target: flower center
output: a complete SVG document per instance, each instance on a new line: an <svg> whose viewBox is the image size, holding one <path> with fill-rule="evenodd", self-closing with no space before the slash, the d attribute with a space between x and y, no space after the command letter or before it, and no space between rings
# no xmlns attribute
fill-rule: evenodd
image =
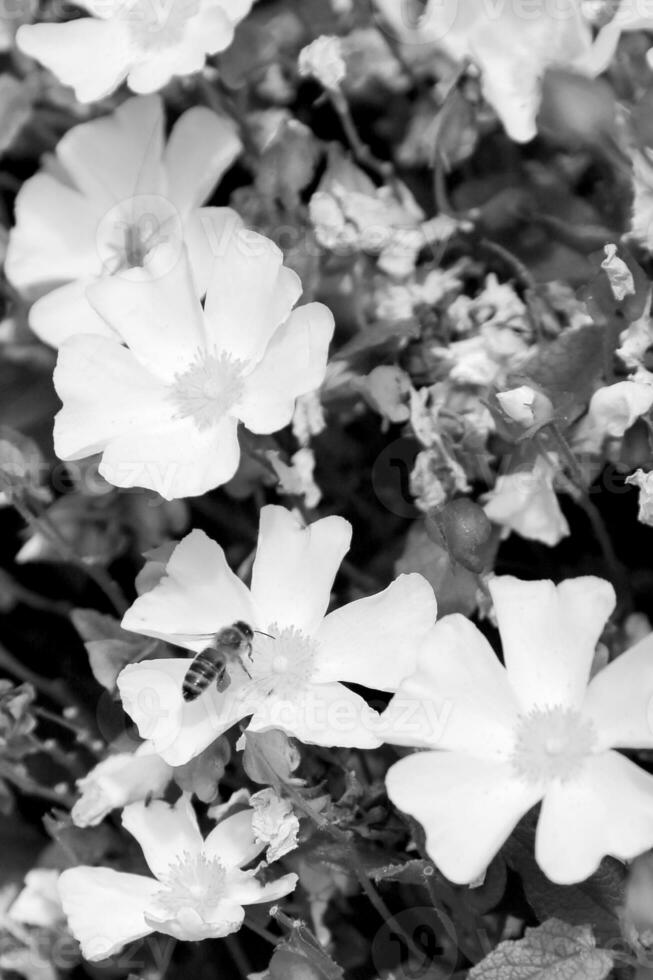
<svg viewBox="0 0 653 980"><path fill-rule="evenodd" d="M183 372L177 375L171 389L171 398L177 406L177 418L192 418L201 432L217 425L220 421L239 400L243 391L243 379L242 375L244 364L224 354L208 354L198 351L195 362Z"/></svg>
<svg viewBox="0 0 653 980"><path fill-rule="evenodd" d="M565 781L577 775L582 768L588 756L592 753L596 743L596 734L592 723L581 716L579 712L558 706L536 710L522 717L516 732L515 744L511 761L519 776L529 782L549 781L555 779Z"/></svg>
<svg viewBox="0 0 653 980"><path fill-rule="evenodd" d="M224 897L226 880L226 868L217 858L210 859L203 855L193 856L185 852L169 870L166 876L161 879L162 889L155 894L156 905L166 914L173 918L184 909L191 908L204 918L219 902Z"/></svg>
<svg viewBox="0 0 653 980"><path fill-rule="evenodd" d="M313 673L314 658L317 651L315 642L295 627L280 628L277 624L273 624L265 630L270 636L256 635L254 646L252 663L247 665L253 678L262 688L266 695L273 693L282 698L292 698L309 683Z"/></svg>
<svg viewBox="0 0 653 980"><path fill-rule="evenodd" d="M149 0L139 0L130 10L129 27L133 44L142 51L159 52L177 46L183 41L188 21L197 15L200 9L200 0L161 0L157 3L153 3Z"/></svg>

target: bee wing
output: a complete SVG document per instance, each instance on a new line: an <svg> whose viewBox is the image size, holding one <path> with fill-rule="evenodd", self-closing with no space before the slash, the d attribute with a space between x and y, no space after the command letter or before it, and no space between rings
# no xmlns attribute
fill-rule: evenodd
<svg viewBox="0 0 653 980"><path fill-rule="evenodd" d="M213 640L215 636L215 632L203 634L201 633L170 633L165 635L171 642L178 642L182 645L185 643L208 642Z"/></svg>

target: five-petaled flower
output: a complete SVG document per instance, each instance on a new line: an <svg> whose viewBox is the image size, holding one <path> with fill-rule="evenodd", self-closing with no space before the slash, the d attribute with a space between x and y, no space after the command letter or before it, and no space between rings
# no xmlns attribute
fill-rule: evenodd
<svg viewBox="0 0 653 980"><path fill-rule="evenodd" d="M120 951L125 945L155 932L190 941L224 937L238 930L244 921L245 906L276 901L294 890L298 876L290 873L264 885L256 878L256 870L241 870L258 856L265 846L265 842L256 842L252 828L253 810L244 810L217 824L203 841L193 808L183 795L173 807L162 801L132 804L123 810L122 823L140 844L146 861L154 877L123 872L105 867L80 866L64 871L59 878L59 892L71 931L80 943L83 955L89 961L102 960Z"/></svg>
<svg viewBox="0 0 653 980"><path fill-rule="evenodd" d="M445 616L434 628L423 649L416 673L406 680L384 715L386 741L428 749L403 758L388 771L386 788L394 804L423 823L429 855L448 878L459 883L469 883L483 872L523 815L542 800L536 838L536 860L549 878L564 885L588 878L606 853L627 861L653 845L653 778L614 748L652 748L653 643L648 636L589 680L596 644L615 603L614 588L602 579L587 577L567 580L556 587L551 581L524 581L500 576L489 583L504 650L505 669L478 628L459 615ZM411 714L408 705L428 701L432 710Z"/></svg>
<svg viewBox="0 0 653 980"><path fill-rule="evenodd" d="M56 146L56 167L45 168L24 183L16 200L16 223L10 233L5 269L9 280L32 304L29 324L42 340L56 347L75 333L97 333L104 336L116 336L110 326L93 310L86 297L86 288L100 277L119 274L144 263L149 253L166 243L170 262L175 264L186 241L198 296L204 295L219 240L240 223L232 209L200 207L242 149L234 122L204 107L192 107L179 118L165 143L163 103L158 96L130 98L111 114L71 128Z"/></svg>
<svg viewBox="0 0 653 980"><path fill-rule="evenodd" d="M335 575L350 545L351 527L345 519L332 515L303 528L284 507L271 505L262 508L258 544L250 589L229 569L222 549L202 532L193 530L177 547L159 584L136 600L123 619L123 628L170 640L199 653L208 643L196 635L213 633L239 619L270 636L255 634L251 657L229 666L231 684L221 694L214 683L196 701L184 702L181 685L189 664L189 659L152 660L128 666L119 676L118 685L125 709L164 759L173 765L183 764L243 717L250 717L249 731L280 729L310 744L373 747L381 743L376 733L379 717L362 698L339 682L343 681L392 692L414 668L418 646L436 619L436 603L431 587L420 574L402 575L381 593L355 601L325 616Z"/></svg>
<svg viewBox="0 0 653 980"><path fill-rule="evenodd" d="M53 381L64 406L55 420L55 452L67 461L103 452L99 472L114 486L149 488L170 499L201 494L231 479L241 458L237 432L239 420L255 433L273 433L291 422L296 397L317 388L323 380L334 322L331 312L319 302L292 309L303 290L298 275L284 266L281 252L268 238L236 228L224 243L215 263L204 306L199 302L185 250L171 268L169 246L162 245L145 258L144 266L90 285L86 293L95 310L115 331L114 337L76 335L62 344Z"/></svg>
<svg viewBox="0 0 653 980"><path fill-rule="evenodd" d="M232 42L235 28L251 9L253 0L166 0L162 3L153 3L149 0L73 0L93 16L60 23L44 23L20 26L16 36L18 47L52 71L62 83L72 86L79 101L85 103L110 95L125 79L133 92L145 94L160 90L172 77L199 72L204 66L206 57L225 50Z"/></svg>

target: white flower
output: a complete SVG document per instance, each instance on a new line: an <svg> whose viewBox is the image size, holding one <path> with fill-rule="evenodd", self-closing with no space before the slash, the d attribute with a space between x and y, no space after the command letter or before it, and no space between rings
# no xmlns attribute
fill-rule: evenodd
<svg viewBox="0 0 653 980"><path fill-rule="evenodd" d="M59 871L54 869L34 868L25 875L24 886L10 907L8 914L11 920L24 925L55 930L61 923L64 917L58 890Z"/></svg>
<svg viewBox="0 0 653 980"><path fill-rule="evenodd" d="M81 795L70 812L73 823L79 827L96 826L113 810L163 793L172 777L172 768L154 752L148 743L144 743L134 753L126 752L113 754L100 762L84 777L76 782Z"/></svg>
<svg viewBox="0 0 653 980"><path fill-rule="evenodd" d="M325 374L328 346L335 326L331 312L318 302L292 310L302 291L298 276L283 265L282 253L271 241L253 232L237 231L229 235L215 263L203 310L199 302L185 250L171 270L166 245L146 257L144 266L95 283L86 292L93 307L117 333L115 338L78 334L61 345L54 381L63 406L55 421L54 447L59 457L70 461L103 452L99 472L112 484L123 487L139 486L155 490L167 499L201 494L231 479L241 458L237 432L239 420L255 433L272 433L291 422L296 397L319 386Z"/></svg>
<svg viewBox="0 0 653 980"><path fill-rule="evenodd" d="M545 394L528 386L521 386L504 392L497 393L497 400L508 418L525 427L530 427L536 424L542 424L553 419L553 407L551 402Z"/></svg>
<svg viewBox="0 0 653 980"><path fill-rule="evenodd" d="M173 807L162 801L130 804L122 813L122 824L137 840L154 877L116 871L110 868L81 866L62 872L59 883L60 896L71 931L80 943L83 956L92 962L108 958L129 943L155 932L190 941L224 937L238 930L244 921L244 906L276 901L294 890L298 878L292 873L263 886L256 878L255 871L239 870L254 860L265 845L255 842L252 830L252 810L247 810L227 818L202 839L194 811L187 798L183 795Z"/></svg>
<svg viewBox="0 0 653 980"><path fill-rule="evenodd" d="M559 0L552 4L542 0L513 0L497 3L462 3L457 0L429 0L418 25L410 28L404 5L392 0L374 0L403 41L415 44L433 43L442 45L457 59L470 58L481 68L484 98L492 105L512 138L520 142L530 141L536 134L536 119L539 108L541 81L546 69L556 66L565 66L593 77L605 70L613 56L621 31L651 28L653 18L635 14L636 4L624 3L613 19L593 38L590 26L585 20L578 0Z"/></svg>
<svg viewBox="0 0 653 980"><path fill-rule="evenodd" d="M514 370L525 357L529 350L528 344L522 336L510 327L489 322L482 325L476 334L467 338L450 343L448 347L441 349L442 353L453 361L449 378L458 384L485 387L495 384L502 385L508 370Z"/></svg>
<svg viewBox="0 0 653 980"><path fill-rule="evenodd" d="M599 453L606 439L621 439L636 421L653 407L653 376L643 371L632 380L621 381L598 389L591 398L587 414L581 421L574 434L574 448L580 451Z"/></svg>
<svg viewBox="0 0 653 980"><path fill-rule="evenodd" d="M158 96L127 99L114 113L72 128L57 144L55 162L24 182L16 201L16 224L10 234L5 270L11 283L30 300L36 300L30 311L30 326L45 342L57 346L74 333L94 333L114 337L113 331L88 303L85 289L100 277L120 274L133 267L143 265L150 252L166 243L171 264L177 263L184 240L188 247L197 294L204 294L219 242L241 222L230 208L200 208L242 148L233 122L203 107L193 107L180 117L165 143L163 103Z"/></svg>
<svg viewBox="0 0 653 980"><path fill-rule="evenodd" d="M16 35L18 47L53 72L62 83L73 87L77 99L85 104L111 94L124 80L135 93L150 93L159 90L174 76L191 74L203 68L206 57L224 50L232 43L235 26L250 12L253 0L166 0L162 3L153 3L149 0L74 0L93 16L60 23L44 23L21 26Z"/></svg>
<svg viewBox="0 0 653 980"><path fill-rule="evenodd" d="M459 614L447 616L436 625L424 646L416 673L404 683L384 715L388 741L430 750L403 758L388 772L387 785L391 801L424 824L429 854L449 880L466 884L481 875L521 817L542 800L534 854L544 873L555 882L567 884L588 878L606 853L627 861L653 845L653 778L614 748L653 748L651 709L653 690L653 644L649 638L631 648L588 682L597 642L616 602L612 585L593 576L568 580L557 586L549 581L523 582L511 577L499 577L489 583L502 641L504 668L479 630Z"/></svg>
<svg viewBox="0 0 653 980"><path fill-rule="evenodd" d="M255 840L267 847L266 857L267 863L272 863L293 850L298 846L299 820L293 811L292 804L278 795L274 789L268 787L252 795L250 799L250 804L254 810L252 825Z"/></svg>
<svg viewBox="0 0 653 980"><path fill-rule="evenodd" d="M337 91L346 74L346 66L343 56L340 38L333 36L322 35L303 48L299 53L298 64L298 71L301 76L313 76L325 89Z"/></svg>
<svg viewBox="0 0 653 980"><path fill-rule="evenodd" d="M527 426L534 424L534 413L533 408L535 400L536 394L535 390L528 386L522 386L497 394L497 400L501 407L508 417L514 421Z"/></svg>
<svg viewBox="0 0 653 980"><path fill-rule="evenodd" d="M279 452L272 450L267 451L266 455L278 478L277 493L284 495L303 498L305 506L309 509L317 507L322 498L322 493L314 478L315 458L313 450L308 447L303 447L291 456L289 465L282 460Z"/></svg>
<svg viewBox="0 0 653 980"><path fill-rule="evenodd" d="M570 533L568 524L562 513L553 485L557 467L557 456L538 456L532 469L499 476L495 486L485 497L483 506L486 514L493 522L502 526L502 537L507 538L512 531L527 539L539 541L552 547Z"/></svg>
<svg viewBox="0 0 653 980"><path fill-rule="evenodd" d="M638 520L642 523L649 526L653 526L653 472L646 472L639 468L635 473L626 478L626 483L637 486L640 490L639 497L639 501Z"/></svg>
<svg viewBox="0 0 653 980"><path fill-rule="evenodd" d="M620 344L616 352L628 370L637 372L641 375L645 369L644 364L646 353L653 344L653 324L651 320L651 293L649 293L645 308L640 318L629 323L627 328L620 334Z"/></svg>
<svg viewBox="0 0 653 980"><path fill-rule="evenodd" d="M251 716L248 731L279 729L310 744L375 747L380 743L374 730L379 718L363 699L338 682L344 681L391 692L413 668L418 643L435 620L436 604L430 584L418 574L400 576L385 591L349 604L326 615L333 581L350 544L351 525L339 516L326 517L305 528L282 506L266 506L261 510L258 546L252 572L251 590L230 570L221 547L196 529L178 545L167 566L165 578L152 591L138 598L122 620L123 627L146 635L164 637L199 653L208 643L196 634L211 634L239 620L271 636L255 634L251 658L229 667L230 685L221 695L214 684L195 701L182 700L182 682L189 665L189 659L152 660L126 667L117 680L125 709L137 724L142 737L152 740L155 750L174 766L185 763L242 718Z"/></svg>
<svg viewBox="0 0 653 980"><path fill-rule="evenodd" d="M627 264L617 254L617 246L613 244L608 244L604 247L605 257L601 264L602 269L606 272L615 299L619 302L623 301L627 295L635 295L635 285L633 276Z"/></svg>

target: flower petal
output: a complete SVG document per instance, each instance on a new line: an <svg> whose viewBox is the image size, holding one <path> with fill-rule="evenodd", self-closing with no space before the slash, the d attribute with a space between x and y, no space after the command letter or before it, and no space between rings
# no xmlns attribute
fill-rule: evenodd
<svg viewBox="0 0 653 980"><path fill-rule="evenodd" d="M590 682L582 709L584 716L592 719L600 748L653 748L653 634L649 634L598 673Z"/></svg>
<svg viewBox="0 0 653 980"><path fill-rule="evenodd" d="M252 713L260 701L260 696L250 684L240 684L236 677L222 695L213 684L195 701L185 702L182 696L182 682L190 663L189 659L162 659L129 665L119 675L117 683L124 709L134 721L142 738L151 740L155 751L171 766L181 766L200 753L234 724Z"/></svg>
<svg viewBox="0 0 653 980"><path fill-rule="evenodd" d="M78 335L67 340L60 349L53 383L64 405L55 419L54 437L56 454L63 459L79 459L101 451L110 440L130 431L142 433L144 429L160 424L166 413L170 416L173 407L166 402L166 391L163 385L143 368L132 354L117 341L98 336Z"/></svg>
<svg viewBox="0 0 653 980"><path fill-rule="evenodd" d="M222 244L221 253L217 255L213 274L206 297L205 311L209 326L210 340L218 347L236 359L249 363L259 363L276 328L287 320L291 310L301 294L301 284L296 274L283 266L283 255L275 244L263 236L251 231L236 227Z"/></svg>
<svg viewBox="0 0 653 980"><path fill-rule="evenodd" d="M184 215L203 204L209 197L223 175L232 165L243 148L236 125L230 117L218 114L204 107L199 106L190 109L183 114L172 129L164 155L164 164L167 172L168 196L177 209Z"/></svg>
<svg viewBox="0 0 653 980"><path fill-rule="evenodd" d="M376 748L382 743L378 735L380 716L368 706L364 699L339 683L326 684L313 684L297 693L291 701L272 695L256 708L247 730L257 732L279 729L307 744L364 748Z"/></svg>
<svg viewBox="0 0 653 980"><path fill-rule="evenodd" d="M339 680L363 685L377 690L396 691L403 679L415 671L419 644L435 622L437 605L432 587L424 577L418 574L400 575L387 589L375 595L352 602L329 614L320 626L316 637L320 648L314 680L318 682Z"/></svg>
<svg viewBox="0 0 653 980"><path fill-rule="evenodd" d="M182 941L199 941L211 938L222 938L235 932L241 927L244 919L244 909L230 900L220 900L205 918L195 909L190 907L181 908L175 917L170 918L170 912L163 908L155 901L146 911L146 919L157 931L174 937Z"/></svg>
<svg viewBox="0 0 653 980"><path fill-rule="evenodd" d="M29 326L39 338L54 347L59 347L66 339L79 334L93 334L117 340L117 335L104 319L97 314L87 299L86 290L93 280L88 278L74 281L51 291L34 303L29 312Z"/></svg>
<svg viewBox="0 0 653 980"><path fill-rule="evenodd" d="M43 292L44 288L80 278L97 275L102 268L96 247L97 214L87 201L75 190L66 186L49 174L39 173L24 183L16 199L16 223L10 234L5 270L9 281L18 289L32 296Z"/></svg>
<svg viewBox="0 0 653 980"><path fill-rule="evenodd" d="M627 861L653 846L653 777L620 754L611 751L590 758L579 776L566 782L556 782L548 789L542 805L536 836L536 858L544 873L553 881L560 884L569 884L586 879L594 872L605 854Z"/></svg>
<svg viewBox="0 0 653 980"><path fill-rule="evenodd" d="M246 378L244 392L241 401L233 410L253 433L272 433L287 425L291 420L297 396L319 388L325 376L329 346L334 330L334 317L327 307L320 303L310 303L292 312L285 324L275 333L266 349L262 360Z"/></svg>
<svg viewBox="0 0 653 980"><path fill-rule="evenodd" d="M188 45L185 40L183 46L167 47L157 51L148 50L138 53L131 66L127 78L127 84L132 91L141 94L148 94L161 90L174 76L193 73L202 69L205 62L205 53L202 45Z"/></svg>
<svg viewBox="0 0 653 980"><path fill-rule="evenodd" d="M609 582L593 577L581 577L567 580L556 587L552 581L520 581L508 575L492 579L489 585L501 635L504 658L510 681L524 710L546 706L581 707L596 646L605 624L615 605L615 592Z"/></svg>
<svg viewBox="0 0 653 980"><path fill-rule="evenodd" d="M86 103L100 99L112 93L126 76L130 60L128 25L119 19L111 20L101 20L93 18L82 18L63 23L24 25L19 28L16 34L16 44L22 52L34 58L54 73L61 82L72 87L79 102Z"/></svg>
<svg viewBox="0 0 653 980"><path fill-rule="evenodd" d="M224 248L224 242L238 229L244 227L242 219L232 208L207 207L194 209L186 218L184 229L184 238L188 253L197 295L201 298L205 295L213 274L214 264Z"/></svg>
<svg viewBox="0 0 653 980"><path fill-rule="evenodd" d="M121 201L139 194L158 195L166 192L163 176L162 162L164 131L164 117L162 99L157 96L128 99L112 113L70 129L59 142L56 150L57 156L82 192L96 204L102 213Z"/></svg>
<svg viewBox="0 0 653 980"><path fill-rule="evenodd" d="M190 418L169 420L163 417L158 425L130 431L116 437L108 444L99 467L99 472L113 485L121 487L142 487L154 490L168 500L200 495L229 481L236 472L240 458L240 449L237 436L237 420L226 417L214 428L201 432Z"/></svg>
<svg viewBox="0 0 653 980"><path fill-rule="evenodd" d="M427 851L442 873L452 882L466 884L479 877L486 869L519 820L540 799L537 790L514 777L511 764L473 757L456 752L426 751L408 756L391 767L386 778L388 795L396 807L419 821L425 829Z"/></svg>
<svg viewBox="0 0 653 980"><path fill-rule="evenodd" d="M191 858L199 856L202 852L203 842L193 807L186 796L181 796L175 804L171 805L161 800L154 800L148 803L140 802L133 803L124 808L122 815L122 825L138 841L148 866L157 879L163 879L174 865L186 854Z"/></svg>
<svg viewBox="0 0 653 980"><path fill-rule="evenodd" d="M205 349L204 321L194 285L186 250L177 243L157 247L146 259L146 266L127 270L116 275L98 281L88 288L87 297L96 311L123 339L141 363L164 380L171 381L197 357L198 349Z"/></svg>
<svg viewBox="0 0 653 980"><path fill-rule="evenodd" d="M307 527L301 526L291 512L282 506L268 505L261 509L257 550L252 572L251 592L259 614L259 623L269 625L276 623L280 628L293 626L311 635L316 631L326 612L330 599L330 592L340 564L349 548L351 537L351 526L345 519L335 516L321 519Z"/></svg>
<svg viewBox="0 0 653 980"><path fill-rule="evenodd" d="M249 590L228 565L222 547L200 530L193 530L175 548L166 566L165 575L153 589L137 598L125 615L121 625L125 629L149 636L159 637L198 652L207 646L206 638L193 640L192 635L213 633L239 619L252 624L254 616Z"/></svg>
<svg viewBox="0 0 653 980"><path fill-rule="evenodd" d="M247 809L224 819L210 832L204 843L204 852L207 857L219 859L224 866L230 868L240 868L251 862L263 850L266 845L265 841L255 842L252 826L253 810Z"/></svg>
<svg viewBox="0 0 653 980"><path fill-rule="evenodd" d="M108 868L80 866L63 871L59 879L59 892L70 930L81 945L82 954L87 961L95 962L114 955L126 945L149 934L153 931L144 918L144 909L160 886L158 881L144 876L119 872Z"/></svg>
<svg viewBox="0 0 653 980"><path fill-rule="evenodd" d="M295 891L298 880L298 875L290 873L266 884L262 884L253 876L241 875L229 879L229 895L232 900L243 905L261 904L276 901Z"/></svg>
<svg viewBox="0 0 653 980"><path fill-rule="evenodd" d="M382 717L384 739L390 743L462 751L481 758L507 759L513 749L515 727L518 721L519 707L503 667L486 639L470 621L461 615L453 614L445 617L429 632L422 643L415 672L404 681Z"/></svg>

